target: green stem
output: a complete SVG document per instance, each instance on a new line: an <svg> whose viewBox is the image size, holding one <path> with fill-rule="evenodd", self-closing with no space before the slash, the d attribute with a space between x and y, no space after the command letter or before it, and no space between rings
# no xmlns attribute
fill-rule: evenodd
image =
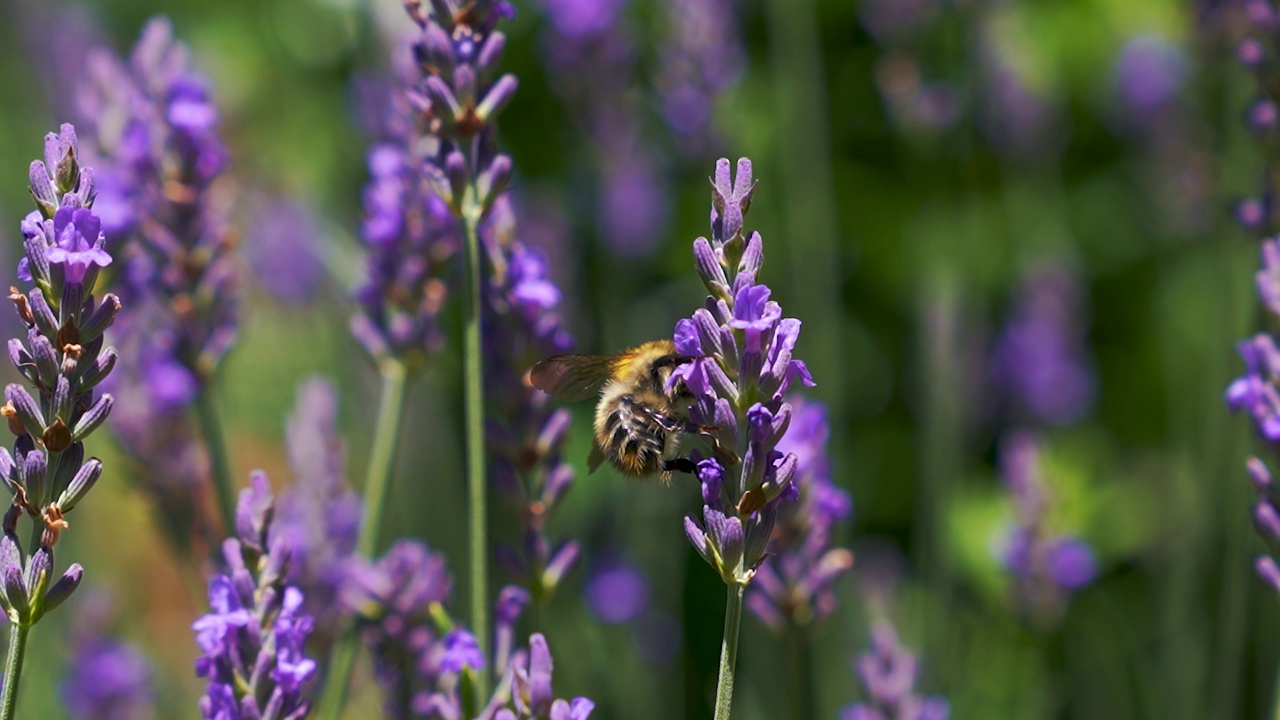
<svg viewBox="0 0 1280 720"><path fill-rule="evenodd" d="M487 657L489 639L487 573L487 491L485 457L482 340L482 306L481 261L478 233L482 212L478 206L462 215L465 230L464 363L464 396L469 525L471 628L483 654ZM488 697L489 678L486 670L478 673L478 693L482 701Z"/></svg>
<svg viewBox="0 0 1280 720"><path fill-rule="evenodd" d="M337 720L342 717L359 646L359 636L354 626L349 626L339 636L333 650L323 689L315 716Z"/></svg>
<svg viewBox="0 0 1280 720"><path fill-rule="evenodd" d="M363 511L356 551L365 558L373 558L378 550L378 542L404 417L408 375L407 367L399 360L385 360L380 366L382 385L364 486ZM342 716L359 647L359 636L354 627L347 627L337 638L316 717L326 717L336 720Z"/></svg>
<svg viewBox="0 0 1280 720"><path fill-rule="evenodd" d="M715 703L714 720L729 720L732 700L744 587L736 584L728 587L725 620Z"/></svg>
<svg viewBox="0 0 1280 720"><path fill-rule="evenodd" d="M1274 688L1273 689L1273 706L1271 716L1273 720L1280 720L1280 664L1278 664Z"/></svg>
<svg viewBox="0 0 1280 720"><path fill-rule="evenodd" d="M0 720L14 720L18 690L30 626L23 624L12 624L5 670L3 693L0 697Z"/></svg>
<svg viewBox="0 0 1280 720"><path fill-rule="evenodd" d="M789 675L789 691L792 708L792 717L798 720L813 717L812 712L812 678L811 657L808 645L808 634L805 628L792 625L788 628L787 635Z"/></svg>
<svg viewBox="0 0 1280 720"><path fill-rule="evenodd" d="M368 558L374 557L378 549L378 541L404 415L408 372L405 365L397 360L386 360L381 365L382 387L364 488L363 504L364 508L357 545L358 552Z"/></svg>
<svg viewBox="0 0 1280 720"><path fill-rule="evenodd" d="M234 488L225 439L214 404L212 391L206 387L197 394L195 404L201 430L210 461L214 485L214 493L224 528L227 533L233 533L235 528L235 511Z"/></svg>

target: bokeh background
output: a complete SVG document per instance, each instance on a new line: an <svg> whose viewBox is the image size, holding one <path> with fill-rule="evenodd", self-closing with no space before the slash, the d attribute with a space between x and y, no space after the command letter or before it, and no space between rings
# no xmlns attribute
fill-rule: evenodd
<svg viewBox="0 0 1280 720"><path fill-rule="evenodd" d="M834 539L858 558L837 586L839 605L810 635L814 717L832 718L860 696L853 664L875 619L888 616L920 659L919 688L949 699L953 718L1259 718L1274 702L1280 631L1274 595L1251 575L1250 495L1243 464L1252 442L1248 419L1228 415L1222 391L1242 369L1233 344L1258 324L1253 282L1258 245L1232 218L1235 202L1259 193L1265 152L1243 121L1257 84L1233 57L1244 17L1234 3L1112 0L517 0L504 65L522 84L501 122L501 147L513 156L521 237L547 251L579 349L605 353L669 333L705 295L691 265L691 240L707 233L708 177L717 157L751 157L760 183L746 224L765 237L765 282L804 329L798 349L819 383L806 394L829 410L832 478L853 497L853 514ZM19 220L27 211L26 166L66 113L84 49L99 43L125 52L149 16L164 12L212 82L232 160L236 224L246 277L240 340L220 371L218 394L237 478L264 467L279 487L290 480L282 449L286 418L302 379L320 373L337 384L353 485L362 475L377 398L376 372L347 329L363 253L358 233L372 93L410 24L394 0L231 0L200 2L6 0L0 14L0 277L10 276L20 252ZM552 531L584 542L588 553L541 620L555 652L557 692L594 697L601 718L708 718L721 629L723 587L684 539L680 518L699 505L694 485L628 482L606 470L585 478L590 407L577 407L569 455L583 472ZM91 448L109 467L89 511L74 516L58 558L83 563L96 598L80 597L37 629L25 673L21 717L67 717L60 690L79 625L89 616L140 649L152 663L156 718L191 717L200 691L190 624L203 611L108 439L99 434ZM466 575L457 306L446 308L447 347L415 383L389 509L390 535L418 536L449 556L456 577ZM1001 481L1001 447L1016 429L1037 434L1053 527L1088 544L1097 577L1043 608L1028 607L1000 556L1014 504ZM750 615L744 619L736 717L789 718L787 644ZM602 614L587 589L593 577L621 568L634 572L636 607ZM366 681L347 716L369 717L378 700Z"/></svg>

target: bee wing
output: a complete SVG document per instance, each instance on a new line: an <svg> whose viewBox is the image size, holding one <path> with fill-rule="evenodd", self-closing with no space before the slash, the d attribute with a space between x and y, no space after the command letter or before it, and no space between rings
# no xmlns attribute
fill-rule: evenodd
<svg viewBox="0 0 1280 720"><path fill-rule="evenodd" d="M612 374L622 355L586 355L570 354L553 356L537 363L530 371L530 380L534 387L547 393L571 402L585 399L596 393L600 387Z"/></svg>
<svg viewBox="0 0 1280 720"><path fill-rule="evenodd" d="M594 473L606 458L602 450L597 443L593 442L591 448L588 459L588 474Z"/></svg>

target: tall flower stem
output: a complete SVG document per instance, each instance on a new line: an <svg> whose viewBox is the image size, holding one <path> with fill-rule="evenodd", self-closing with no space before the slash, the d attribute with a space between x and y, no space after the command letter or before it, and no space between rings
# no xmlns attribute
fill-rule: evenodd
<svg viewBox="0 0 1280 720"><path fill-rule="evenodd" d="M14 720L18 690L30 626L23 624L12 624L5 670L3 694L0 698L0 720Z"/></svg>
<svg viewBox="0 0 1280 720"><path fill-rule="evenodd" d="M332 720L341 720L344 711L352 673L354 669L359 646L359 635L355 626L347 626L339 637L334 646L329 665L325 674L323 690L317 705L316 717Z"/></svg>
<svg viewBox="0 0 1280 720"><path fill-rule="evenodd" d="M375 556L404 416L408 374L406 366L398 360L390 359L380 363L382 383L372 446L364 484L363 512L357 544L357 553L370 558ZM342 716L359 646L359 636L354 627L348 627L342 633L335 644L316 716L338 720Z"/></svg>
<svg viewBox="0 0 1280 720"><path fill-rule="evenodd" d="M233 532L235 528L235 495L225 439L214 404L212 390L206 387L196 394L195 405L201 430L209 457L214 485L214 492L220 515L224 528L227 532Z"/></svg>
<svg viewBox="0 0 1280 720"><path fill-rule="evenodd" d="M484 656L489 640L487 574L487 491L485 457L482 342L482 285L479 228L483 210L474 202L463 212L462 223L465 231L464 308L464 399L469 522L471 628ZM479 672L479 698L488 697L488 672ZM474 187L471 194L474 199L479 196Z"/></svg>
<svg viewBox="0 0 1280 720"><path fill-rule="evenodd" d="M363 514L356 550L367 557L373 557L376 553L399 438L403 422L407 385L407 369L404 364L396 360L385 360L380 367L382 382L378 413L375 424L372 448L367 469L364 489Z"/></svg>
<svg viewBox="0 0 1280 720"><path fill-rule="evenodd" d="M1280 665L1278 665L1273 689L1273 705L1271 714L1272 720L1280 720Z"/></svg>
<svg viewBox="0 0 1280 720"><path fill-rule="evenodd" d="M789 692L793 718L812 718L812 680L811 656L809 646L809 634L806 628L794 626L789 627L786 636L788 658Z"/></svg>
<svg viewBox="0 0 1280 720"><path fill-rule="evenodd" d="M714 714L714 720L729 720L731 710L742 607L743 601L744 585L730 584L727 592L726 611Z"/></svg>

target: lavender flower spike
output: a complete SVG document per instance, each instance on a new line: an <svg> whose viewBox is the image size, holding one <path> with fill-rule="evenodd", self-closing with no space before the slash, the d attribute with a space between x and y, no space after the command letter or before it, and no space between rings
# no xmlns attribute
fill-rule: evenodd
<svg viewBox="0 0 1280 720"><path fill-rule="evenodd" d="M1074 536L1054 531L1046 525L1050 498L1040 470L1039 447L1034 435L1026 431L1016 431L1001 441L1001 473L1014 503L1015 517L1004 540L1000 559L1014 579L1016 600L1024 609L1043 619L1051 619L1061 611L1071 593L1089 584L1097 574L1097 563L1089 546Z"/></svg>
<svg viewBox="0 0 1280 720"><path fill-rule="evenodd" d="M149 20L127 60L101 48L90 54L86 77L77 92L78 113L86 126L86 152L100 162L104 184L104 222L125 241L119 291L135 311L122 329L128 362L113 389L129 399L127 415L115 430L147 492L152 495L173 541L181 547L192 545L191 528L212 544L222 535L199 501L212 481L224 525L230 522L235 498L208 387L237 334L238 274L222 181L229 154L218 133L218 114L207 79L193 69L190 50L175 40L171 24L161 17ZM68 249L69 271L101 259L84 251ZM198 415L205 442L201 444L194 422Z"/></svg>
<svg viewBox="0 0 1280 720"><path fill-rule="evenodd" d="M29 177L37 209L22 221L25 255L17 275L36 284L25 294L12 286L9 295L26 330L26 337L9 340L9 359L31 387L11 383L5 389L6 402L0 410L15 438L12 454L0 448L0 479L11 494L12 504L4 515L0 552L0 601L12 626L10 655L0 707L0 719L13 718L25 642L31 626L71 595L80 583L83 570L74 564L55 582L53 548L69 522L64 518L82 502L102 474L103 465L97 458L85 458L84 440L106 420L115 404L111 394L98 394L98 387L116 365L117 350L104 346L104 332L114 321L121 305L114 294L97 299L93 291L99 268L111 262L100 221L92 209L96 195L91 168L79 166L79 147L74 127L65 123L59 132L45 138L45 160L32 162ZM24 514L33 520L33 547L25 551L18 539L17 524Z"/></svg>
<svg viewBox="0 0 1280 720"><path fill-rule="evenodd" d="M771 289L755 281L763 263L763 240L756 231L744 236L743 221L754 191L750 160L740 159L736 177L731 176L728 159L718 161L713 185L712 238L698 238L694 244L695 267L710 293L703 308L676 324L674 342L679 353L699 358L676 369L671 381L684 383L696 399L689 415L694 423L714 428L714 440L720 451L696 465L703 488L703 523L692 517L686 518L686 532L697 550L729 584L746 586L757 571L772 533L780 503L796 500L798 493L792 482L798 463L797 455L777 450L790 424L793 408L782 398L793 383L814 384L804 363L792 356L799 334L800 320L783 317L779 303L770 300ZM727 449L746 450L741 459Z"/></svg>
<svg viewBox="0 0 1280 720"><path fill-rule="evenodd" d="M306 717L311 705L303 688L316 673L317 663L303 654L303 647L313 627L313 618L300 612L305 598L299 588L285 584L293 549L287 539L271 537L274 502L265 474L254 473L249 487L242 490L237 507L237 536L226 541L222 550L227 573L211 577L209 584L210 612L192 624L202 655L196 660L196 674L209 682L199 705L202 718L217 720L224 718L252 718L296 720Z"/></svg>
<svg viewBox="0 0 1280 720"><path fill-rule="evenodd" d="M728 720L731 709L743 592L765 559L781 504L795 501L799 494L793 481L799 462L796 452L782 453L777 447L788 432L793 410L783 397L794 383L814 384L805 364L792 356L800 332L800 320L785 317L768 287L756 281L763 262L763 240L757 231L745 236L743 222L754 192L751 162L743 157L733 176L728 159L719 160L712 183L711 237L694 241L694 266L710 293L701 309L677 323L673 338L678 354L698 358L673 370L669 383L683 383L695 400L689 412L692 423L708 428L714 455L696 461L696 473L702 485L701 523L693 514L684 518L685 531L692 545L728 585L724 630L715 708L716 720Z"/></svg>
<svg viewBox="0 0 1280 720"><path fill-rule="evenodd" d="M918 662L914 655L900 644L895 629L888 621L882 620L872 629L871 648L858 658L855 666L860 684L867 698L866 702L852 704L842 712L842 720L948 720L949 706L943 698L921 696L914 691L918 672Z"/></svg>

